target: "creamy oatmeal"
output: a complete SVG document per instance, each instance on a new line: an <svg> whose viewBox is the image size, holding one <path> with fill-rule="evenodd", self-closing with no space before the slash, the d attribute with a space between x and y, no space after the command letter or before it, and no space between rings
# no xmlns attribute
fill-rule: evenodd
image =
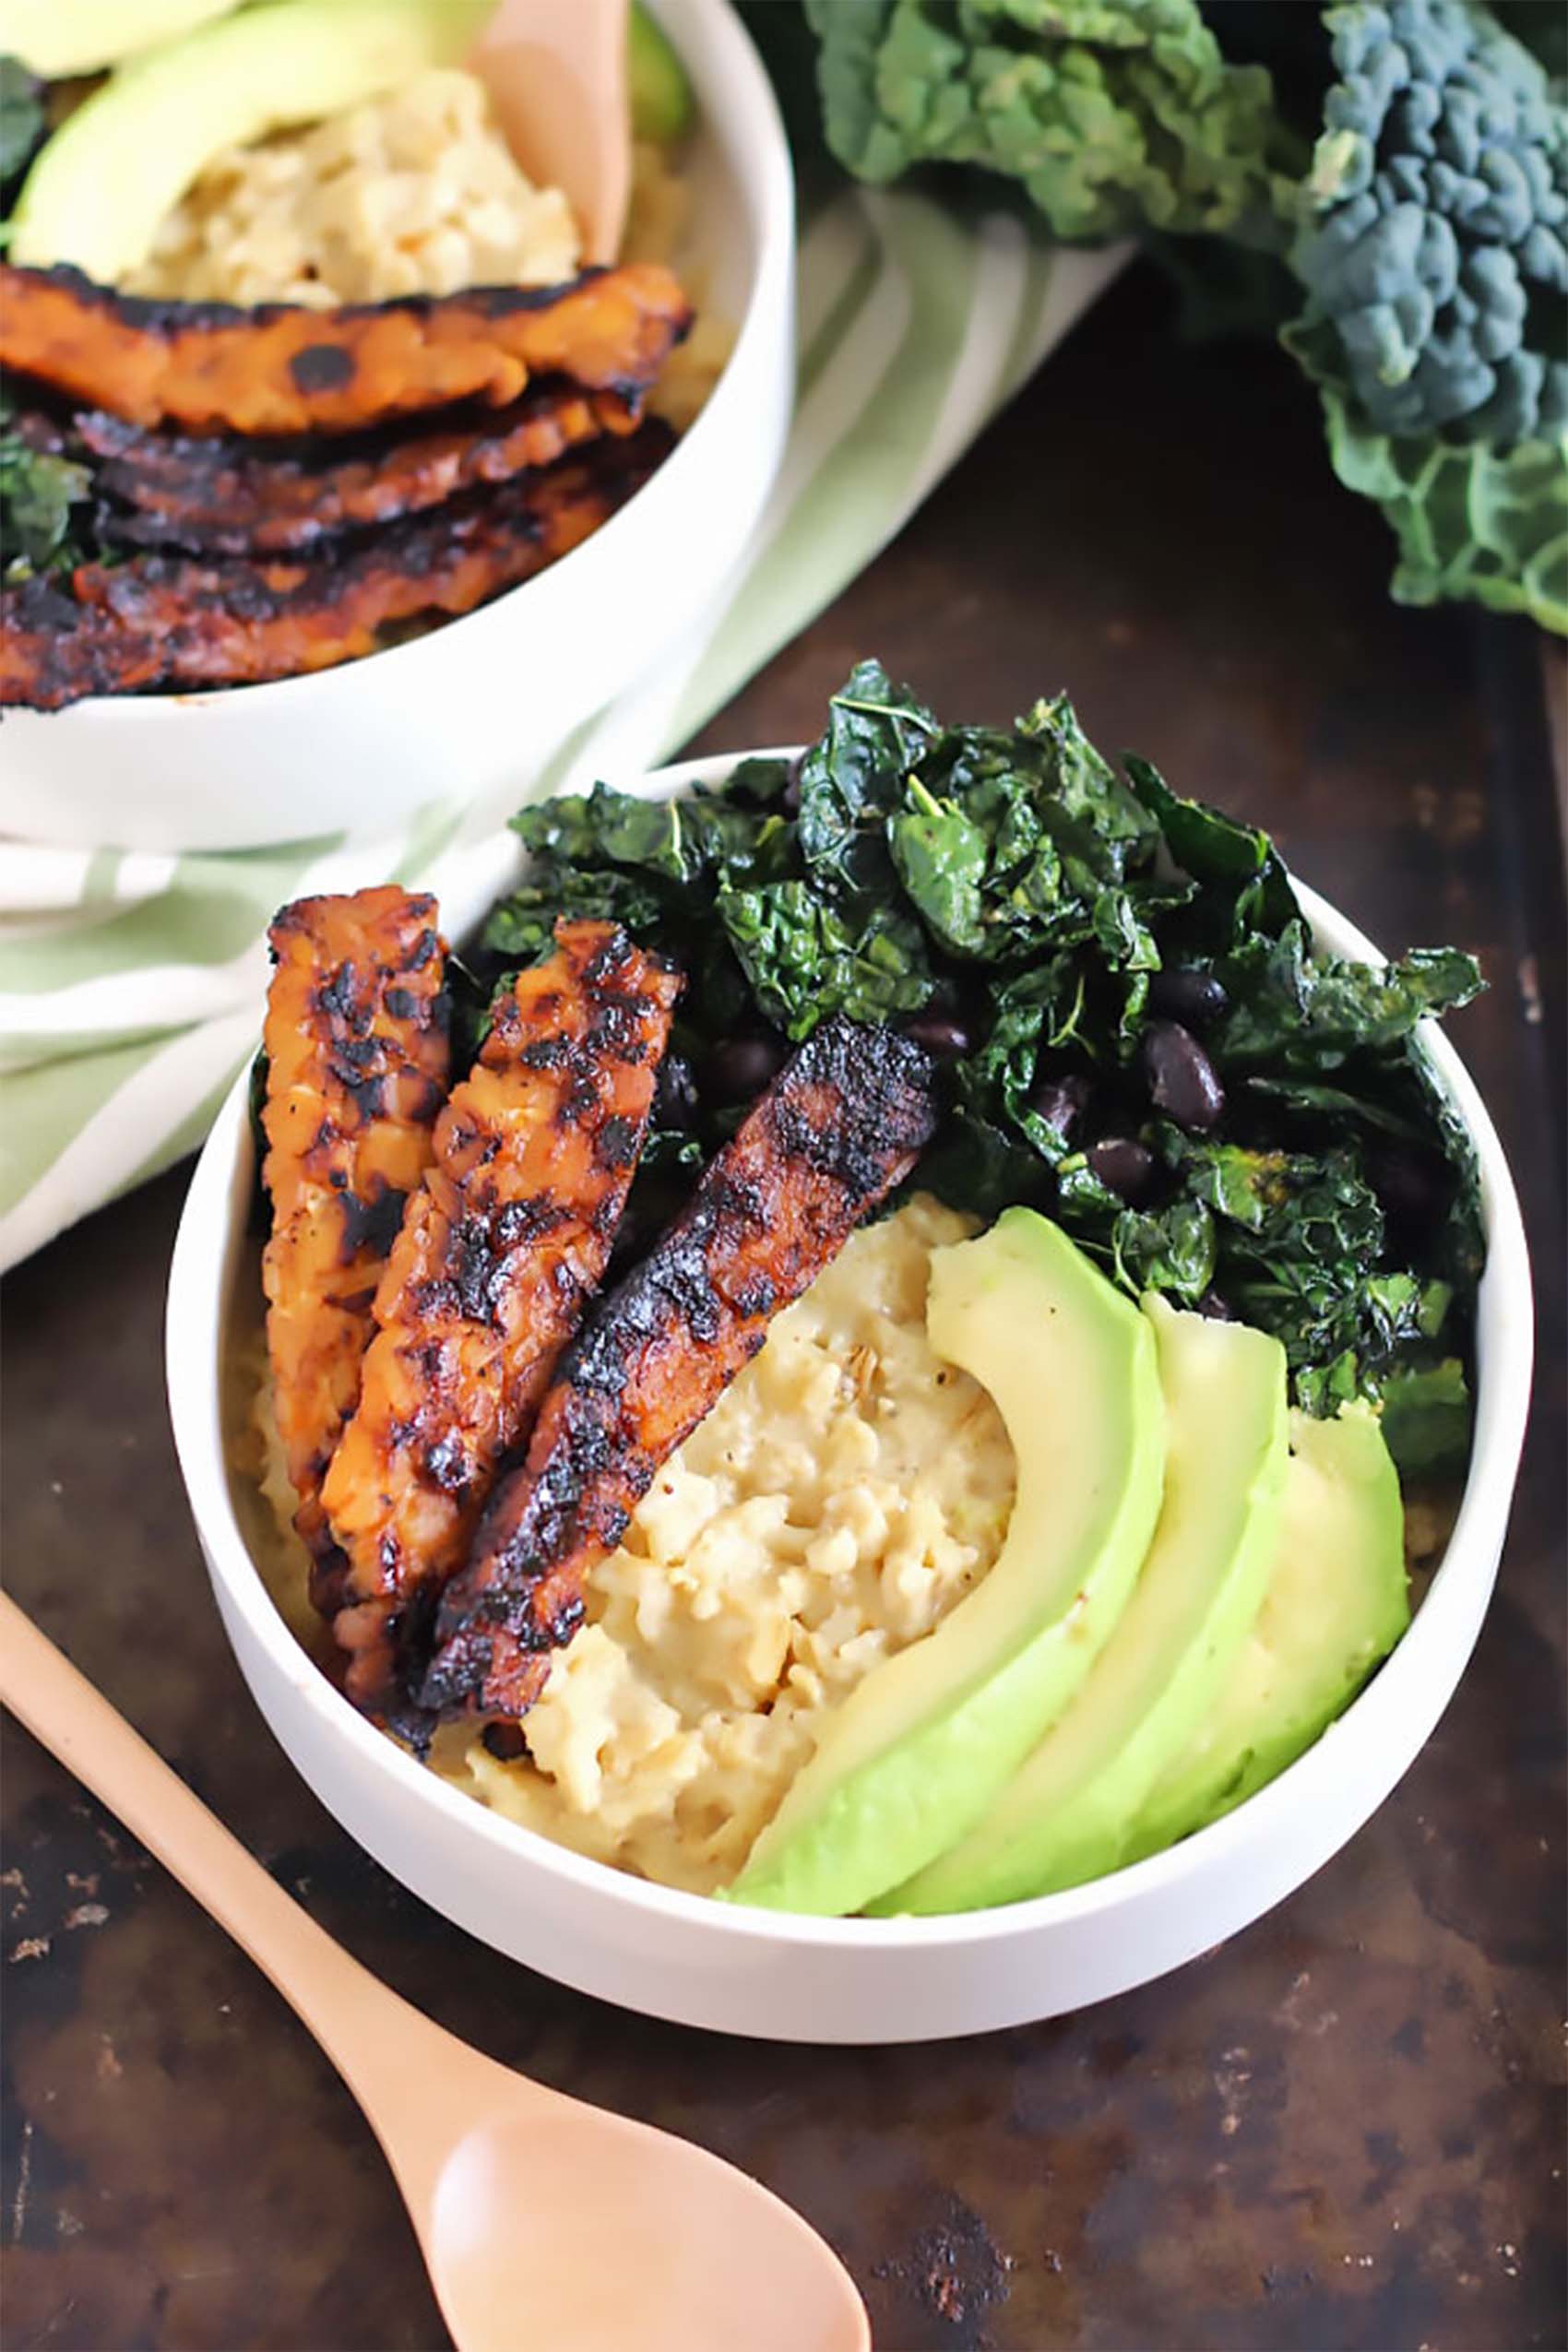
<svg viewBox="0 0 1568 2352"><path fill-rule="evenodd" d="M972 1233L975 1224L924 1196L856 1236L804 1298L777 1319L763 1350L653 1483L620 1547L588 1580L586 1623L562 1653L525 1727L529 1754L511 1763L491 1754L478 1731L458 1725L437 1739L432 1766L493 1809L605 1861L669 1884L707 1892L733 1877L832 1709L877 1662L931 1630L992 1565L1006 1528L1016 1483L1012 1448L994 1404L971 1377L936 1357L925 1334L925 1303L932 1250ZM291 1624L307 1633L303 1554L288 1526L293 1499L273 1449L265 1478L284 1534L268 1579Z"/></svg>
<svg viewBox="0 0 1568 2352"><path fill-rule="evenodd" d="M162 223L148 261L125 280L129 291L152 297L252 304L273 300L322 307L417 294L445 295L473 284L552 284L574 275L581 250L576 221L560 190L535 187L517 166L494 120L483 85L470 73L455 68L429 70L384 94L317 123L217 155Z"/></svg>

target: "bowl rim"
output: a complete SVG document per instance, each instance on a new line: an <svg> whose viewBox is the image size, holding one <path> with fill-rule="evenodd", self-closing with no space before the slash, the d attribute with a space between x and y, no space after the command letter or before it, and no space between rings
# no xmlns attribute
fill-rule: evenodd
<svg viewBox="0 0 1568 2352"><path fill-rule="evenodd" d="M75 719L79 729L112 713L113 723L146 728L172 709L225 707L255 713L258 700L293 691L301 702L307 688L328 694L343 678L370 669L385 679L382 664L399 658L405 679L430 645L441 643L465 622L510 608L513 600L576 564L604 542L618 551L617 528L655 486L672 480L680 489L718 428L708 424L744 396L752 355L766 335L781 294L778 281L792 264L795 196L792 155L775 89L751 35L730 0L647 0L680 54L678 31L664 23L666 14L702 25L702 37L713 44L711 84L722 92L726 117L737 125L734 150L756 194L758 244L742 317L719 374L703 408L651 476L588 537L540 573L490 598L469 613L451 616L438 628L329 667L270 680L134 695L90 695L57 712L43 714L53 726Z"/></svg>
<svg viewBox="0 0 1568 2352"><path fill-rule="evenodd" d="M304 1701L328 1740L342 1742L436 1823L489 1847L505 1865L538 1869L585 1896L741 1942L841 1950L970 1947L1028 1938L1158 1895L1201 1864L1223 1867L1329 1788L1336 1747L1354 1724L1420 1711L1415 1700L1475 1606L1477 1584L1483 1607L1508 1516L1528 1410L1533 1354L1532 1290L1523 1220L1503 1146L1473 1080L1435 1021L1420 1027L1436 1079L1461 1118L1477 1153L1488 1256L1477 1309L1478 1389L1471 1452L1460 1507L1442 1561L1401 1641L1348 1709L1293 1764L1239 1806L1170 1847L1078 1886L1004 1906L924 1917L826 1918L732 1905L632 1876L504 1816L428 1770L357 1711L296 1639L267 1589L234 1512L223 1441L221 1349L253 1162L248 1114L248 1061L220 1109L197 1163L179 1223L170 1273L165 1324L167 1387L175 1447L196 1524L212 1572L273 1667ZM663 798L723 780L745 756L794 756L800 746L771 746L675 763L620 785L643 797ZM1360 929L1292 874L1292 885L1315 939L1360 961L1386 960Z"/></svg>

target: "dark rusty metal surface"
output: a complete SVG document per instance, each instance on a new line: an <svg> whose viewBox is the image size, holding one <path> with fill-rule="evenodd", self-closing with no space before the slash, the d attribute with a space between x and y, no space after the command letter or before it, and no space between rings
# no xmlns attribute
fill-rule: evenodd
<svg viewBox="0 0 1568 2352"><path fill-rule="evenodd" d="M1134 282L1114 295L937 495L899 543L706 732L711 748L806 734L854 655L874 648L949 713L1003 719L1042 689L1068 685L1099 741L1146 748L1173 778L1273 826L1296 866L1388 944L1453 939L1483 956L1494 991L1455 1026L1513 1153L1533 1234L1543 1329L1535 1427L1497 1599L1471 1670L1434 1740L1391 1802L1336 1860L1265 1921L1171 1978L1066 2021L921 2050L793 2050L711 2038L615 2013L529 1976L447 1928L351 1847L307 1794L258 1721L221 1639L179 1486L160 1396L160 1297L184 1170L84 1227L15 1276L6 1300L5 1565L18 1597L337 1936L444 2024L554 2085L683 2131L746 2166L802 2208L841 2249L868 2296L881 2350L1211 2347L1515 2352L1564 2343L1562 2053L1562 884L1538 648L1526 629L1390 606L1382 525L1331 484L1309 402L1266 358L1184 354L1161 339L1155 292ZM7 2251L6 2346L375 2352L445 2342L387 2174L346 2092L264 1981L51 1760L5 1726L6 2106L0 2228Z"/></svg>

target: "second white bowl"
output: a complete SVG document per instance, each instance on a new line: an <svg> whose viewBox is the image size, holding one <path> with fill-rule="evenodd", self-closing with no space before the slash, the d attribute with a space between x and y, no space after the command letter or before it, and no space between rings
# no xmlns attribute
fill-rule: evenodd
<svg viewBox="0 0 1568 2352"><path fill-rule="evenodd" d="M515 803L549 755L693 625L742 557L781 461L793 398L793 184L788 145L768 77L728 0L647 0L681 54L695 89L700 122L690 150L691 255L706 305L739 330L731 360L701 415L654 478L593 537L549 570L471 613L391 649L314 675L220 691L89 699L55 713L6 710L0 753L0 833L65 847L176 851L222 849L394 826L420 807L459 793L466 803L499 795Z"/></svg>

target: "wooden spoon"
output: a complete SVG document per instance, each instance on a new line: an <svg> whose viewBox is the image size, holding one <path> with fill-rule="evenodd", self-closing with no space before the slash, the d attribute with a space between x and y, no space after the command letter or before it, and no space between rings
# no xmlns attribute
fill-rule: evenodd
<svg viewBox="0 0 1568 2352"><path fill-rule="evenodd" d="M0 1596L0 1699L161 1860L273 1981L333 2061L371 2122L409 2209L440 2306L460 2352L515 2352L522 2342L563 2352L870 2352L869 2324L857 2290L834 2254L797 2214L731 2166L680 2139L549 2090L489 2060L431 2022L363 1969L315 1923L7 1597Z"/></svg>
<svg viewBox="0 0 1568 2352"><path fill-rule="evenodd" d="M632 151L626 53L629 0L501 0L468 62L486 84L499 125L520 166L536 184L561 188L577 220L585 262L609 265L619 253L630 196Z"/></svg>

